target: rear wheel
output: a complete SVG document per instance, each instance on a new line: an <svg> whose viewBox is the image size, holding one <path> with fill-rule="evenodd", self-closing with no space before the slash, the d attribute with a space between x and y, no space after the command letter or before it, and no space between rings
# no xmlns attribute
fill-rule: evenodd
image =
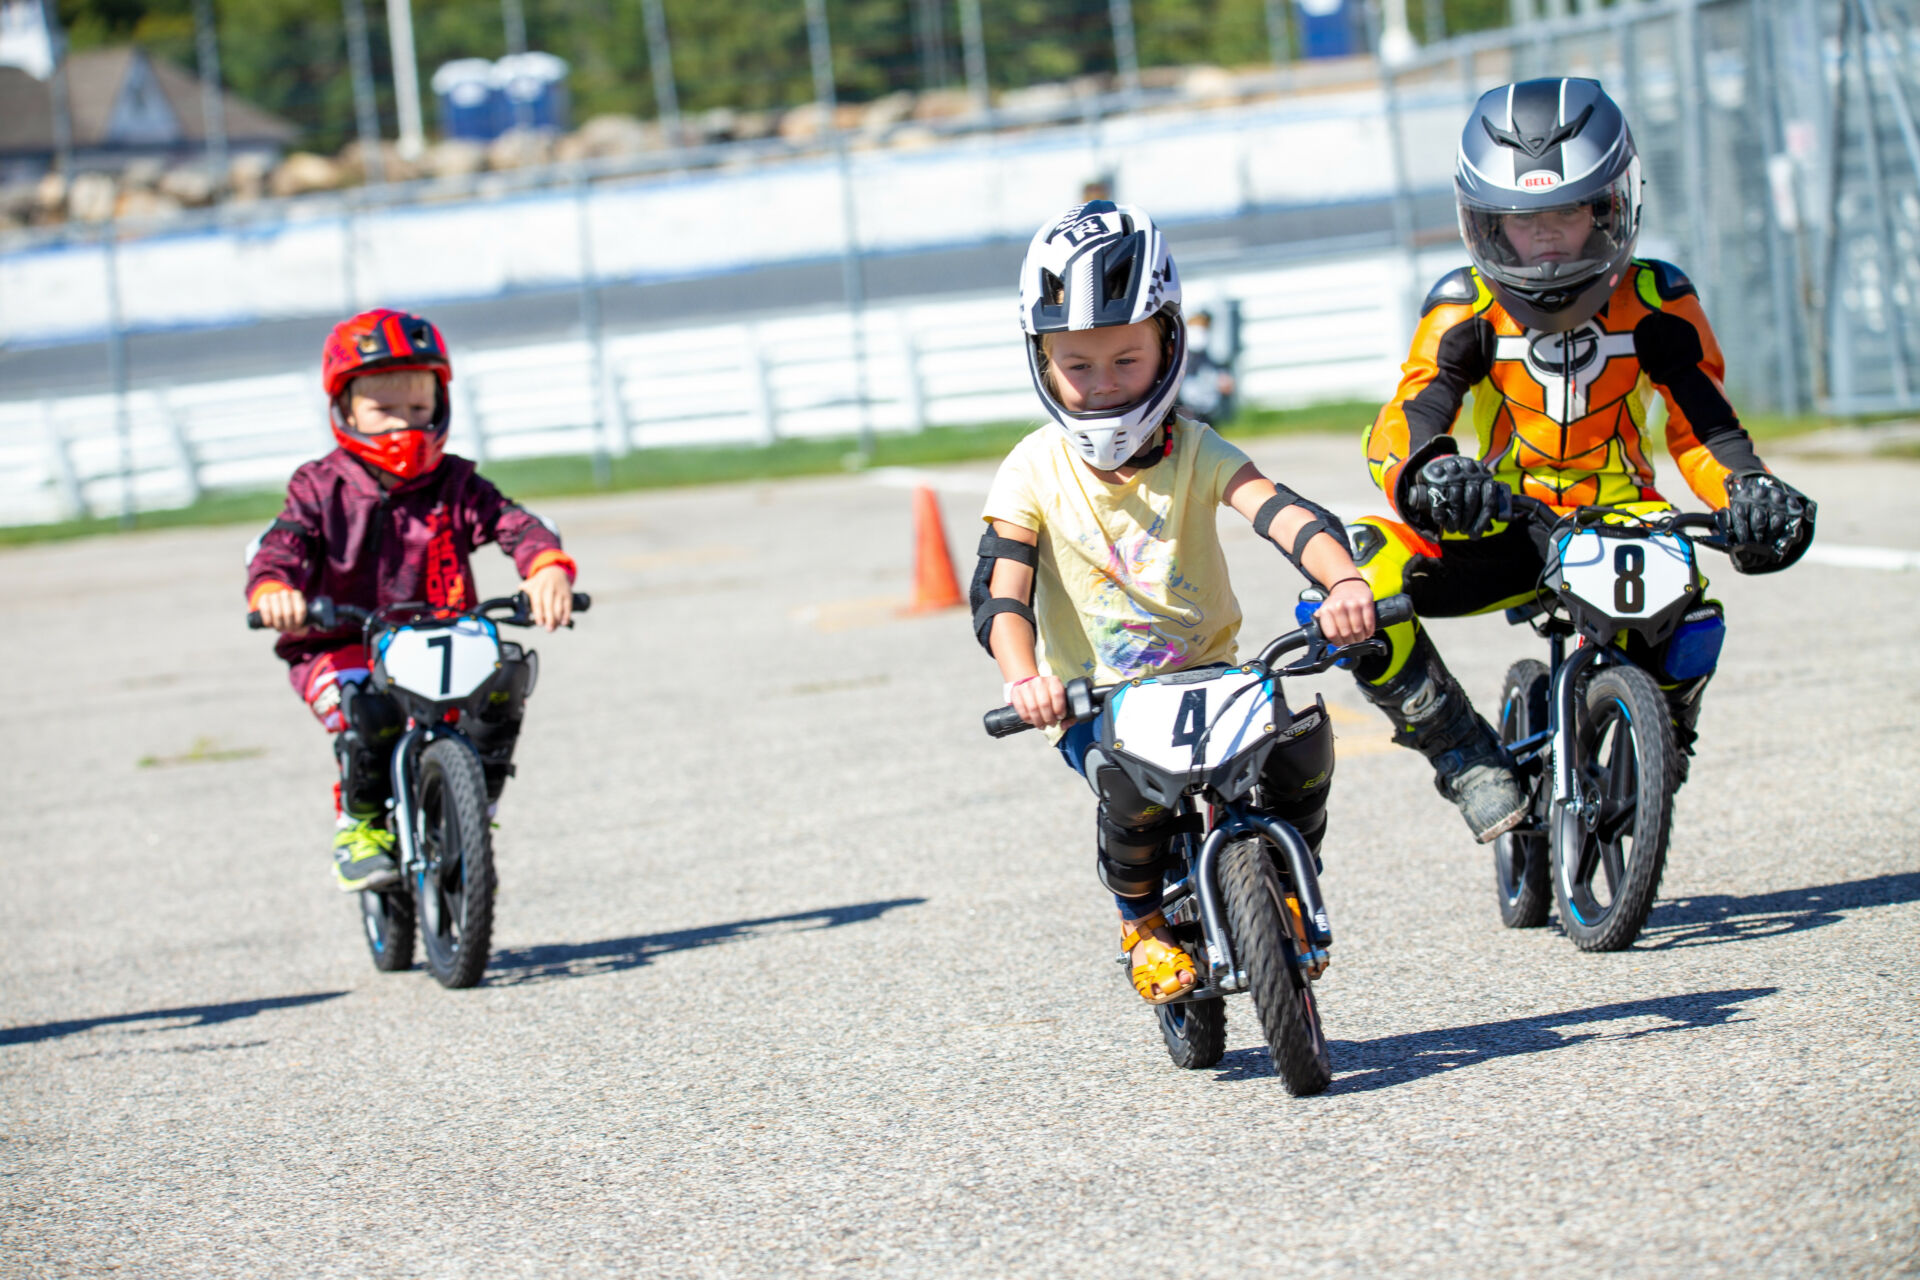
<svg viewBox="0 0 1920 1280"><path fill-rule="evenodd" d="M1253 1001L1278 1074L1290 1094L1300 1096L1322 1092L1331 1081L1330 1059L1311 985L1297 961L1295 944L1288 921L1284 886L1262 842L1246 839L1228 846L1220 858L1220 884L1237 965L1246 972Z"/></svg>
<svg viewBox="0 0 1920 1280"><path fill-rule="evenodd" d="M495 882L492 864L484 777L478 757L462 740L444 736L431 743L422 754L418 777L416 817L422 864L413 872L413 888L427 963L438 982L449 988L470 988L480 981L489 957Z"/></svg>
<svg viewBox="0 0 1920 1280"><path fill-rule="evenodd" d="M378 970L385 972L406 971L412 967L415 943L416 923L414 903L403 885L392 889L378 891L364 890L358 894L364 931L373 963Z"/></svg>
<svg viewBox="0 0 1920 1280"><path fill-rule="evenodd" d="M1217 996L1155 1006L1155 1013L1171 1060L1177 1067L1196 1070L1215 1066L1224 1054L1226 1039L1226 1014L1224 998ZM1173 939L1193 961L1198 975L1206 967L1206 947L1202 931L1190 924L1171 928Z"/></svg>
<svg viewBox="0 0 1920 1280"><path fill-rule="evenodd" d="M1582 951L1617 951L1633 944L1644 924L1662 876L1671 822L1671 765L1674 749L1670 716L1654 678L1637 667L1615 664L1588 682L1571 739L1575 799L1558 818L1553 849L1554 890L1564 929Z"/></svg>
<svg viewBox="0 0 1920 1280"><path fill-rule="evenodd" d="M1497 895L1502 923L1509 928L1533 928L1546 924L1553 901L1548 842L1544 834L1532 826L1531 816L1522 828L1499 835L1493 845ZM1499 736L1503 745L1520 741L1544 730L1548 723L1549 672L1543 663L1529 659L1514 663L1506 674L1500 697Z"/></svg>

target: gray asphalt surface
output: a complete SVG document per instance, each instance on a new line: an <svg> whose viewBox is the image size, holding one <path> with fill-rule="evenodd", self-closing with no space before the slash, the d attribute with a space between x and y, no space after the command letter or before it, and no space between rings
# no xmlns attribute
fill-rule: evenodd
<svg viewBox="0 0 1920 1280"><path fill-rule="evenodd" d="M840 304L845 295L842 264L835 260L773 266L695 280L608 284L601 292L602 321L611 331L631 331L737 319L744 315ZM317 366L321 344L338 315L267 320L234 328L136 333L126 340L129 385L137 387L277 373ZM1266 250L1392 232L1392 202L1368 200L1259 211L1230 218L1173 223L1188 251L1180 259L1189 269L1229 254L1237 262ZM579 290L570 287L467 302L421 304L417 300L387 299L382 305L414 306L433 316L455 348L466 351L575 337L581 328ZM965 246L870 256L863 261L863 289L872 302L1003 287L1015 278L1026 241L1000 240ZM106 343L97 341L46 347L0 348L0 400L109 390ZM1455 219L1450 193L1415 200L1416 225L1423 233L1448 233Z"/></svg>
<svg viewBox="0 0 1920 1280"><path fill-rule="evenodd" d="M1339 942L1320 992L1337 1076L1327 1095L1295 1101L1271 1074L1245 999L1230 1002L1230 1051L1216 1070L1179 1072L1117 966L1111 909L1091 874L1092 797L1035 735L993 743L977 725L999 690L960 613L899 619L911 549L907 491L857 477L549 503L597 601L578 630L540 641L545 666L497 833L503 891L489 982L465 993L370 968L350 901L329 887L328 745L240 614L240 551L251 529L190 530L0 552L0 588L15 649L1 768L0 1271L10 1275L633 1276L1900 1275L1920 1270L1920 1019L1917 683L1911 672L1920 575L1806 567L1773 579L1715 575L1733 623L1658 906L1637 948L1583 955L1554 930L1501 930L1487 855L1339 676L1321 680L1341 735L1325 884ZM1794 461L1788 474L1822 501L1823 540L1920 549L1912 463ZM1299 489L1339 504L1368 500L1355 441L1259 441L1255 454ZM1236 521L1228 545L1252 640L1284 629L1297 580ZM1490 619L1437 624L1442 649L1478 698L1539 641ZM942 473L949 536L969 553L984 467Z"/></svg>

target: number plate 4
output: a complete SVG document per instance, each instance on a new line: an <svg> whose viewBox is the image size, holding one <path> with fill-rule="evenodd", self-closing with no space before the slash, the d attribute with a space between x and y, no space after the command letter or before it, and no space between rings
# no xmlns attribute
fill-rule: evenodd
<svg viewBox="0 0 1920 1280"><path fill-rule="evenodd" d="M1172 772L1212 768L1248 749L1275 731L1273 685L1239 669L1229 669L1214 679L1196 682L1166 683L1151 679L1124 687L1109 703L1115 748L1158 768Z"/></svg>

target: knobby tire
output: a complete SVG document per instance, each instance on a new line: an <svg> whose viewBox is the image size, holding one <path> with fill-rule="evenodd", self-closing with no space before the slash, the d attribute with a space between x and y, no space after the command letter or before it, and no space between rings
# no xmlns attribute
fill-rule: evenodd
<svg viewBox="0 0 1920 1280"><path fill-rule="evenodd" d="M1615 951L1627 948L1637 939L1654 901L1663 872L1671 828L1674 745L1670 714L1654 677L1636 667L1615 664L1594 675L1577 705L1578 721L1572 735L1576 789L1599 796L1602 808L1593 826L1574 814L1562 814L1556 826L1553 853L1553 889L1563 928L1581 951Z"/></svg>
<svg viewBox="0 0 1920 1280"><path fill-rule="evenodd" d="M480 982L489 958L495 887L484 775L479 759L463 741L445 736L432 742L422 754L418 777L417 808L423 865L414 874L413 888L427 963L437 981L447 988L469 988Z"/></svg>
<svg viewBox="0 0 1920 1280"><path fill-rule="evenodd" d="M1220 859L1220 883L1236 964L1246 972L1253 1001L1278 1074L1290 1095L1303 1096L1323 1091L1332 1079L1330 1060L1311 986L1297 962L1292 932L1284 912L1285 887L1262 841L1242 840L1226 847Z"/></svg>
<svg viewBox="0 0 1920 1280"><path fill-rule="evenodd" d="M1497 900L1503 926L1510 928L1535 928L1546 924L1553 904L1549 844L1545 835L1532 827L1538 816L1537 809L1520 829L1502 834L1492 842ZM1502 744L1520 741L1548 727L1550 677L1545 664L1531 658L1514 663L1507 671L1501 692L1498 732ZM1537 795L1544 783L1536 780L1534 790Z"/></svg>

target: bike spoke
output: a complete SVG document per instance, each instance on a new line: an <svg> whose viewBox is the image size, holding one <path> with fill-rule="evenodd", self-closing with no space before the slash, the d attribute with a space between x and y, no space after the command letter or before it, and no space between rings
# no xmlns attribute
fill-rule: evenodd
<svg viewBox="0 0 1920 1280"><path fill-rule="evenodd" d="M1591 883L1599 857L1599 841L1587 840L1582 843L1573 878L1574 883L1590 894L1591 890Z"/></svg>
<svg viewBox="0 0 1920 1280"><path fill-rule="evenodd" d="M1610 903L1617 897L1619 886L1625 878L1624 863L1620 842L1614 840L1602 840L1597 842Z"/></svg>

